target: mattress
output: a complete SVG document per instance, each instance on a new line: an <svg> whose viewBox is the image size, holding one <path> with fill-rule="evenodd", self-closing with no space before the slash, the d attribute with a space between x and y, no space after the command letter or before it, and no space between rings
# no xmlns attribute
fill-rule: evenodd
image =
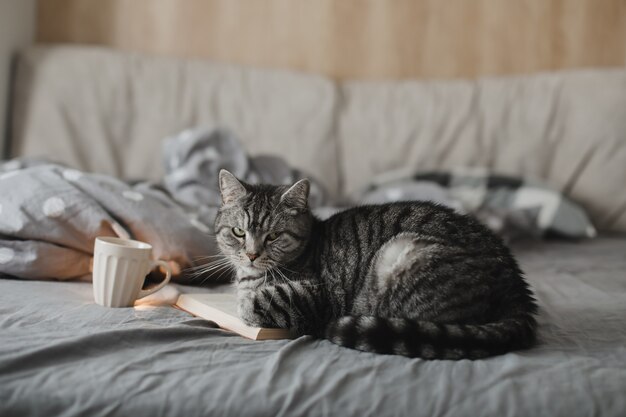
<svg viewBox="0 0 626 417"><path fill-rule="evenodd" d="M0 416L63 415L199 416L204 415L262 416L402 416L451 416L455 415L508 416L625 416L626 408L626 236L604 236L592 241L577 243L549 242L516 246L515 250L540 302L539 343L535 348L479 361L430 361L352 351L308 336L292 340L253 342L225 332L209 323L168 306L140 306L124 309L107 309L94 304L89 283L0 279ZM178 285L181 292L216 290Z"/></svg>

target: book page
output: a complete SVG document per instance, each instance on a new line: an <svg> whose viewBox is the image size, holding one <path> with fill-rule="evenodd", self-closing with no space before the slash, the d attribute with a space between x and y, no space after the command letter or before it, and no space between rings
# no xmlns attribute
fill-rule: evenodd
<svg viewBox="0 0 626 417"><path fill-rule="evenodd" d="M288 329L274 329L251 327L246 325L239 318L237 314L237 309L236 296L233 294L215 293L192 293L188 294L181 294L176 305L180 308L196 316L215 322L220 327L234 332L253 340L281 339L292 338Z"/></svg>
<svg viewBox="0 0 626 417"><path fill-rule="evenodd" d="M213 294L207 293L205 294L193 294L193 297L200 302L206 304L234 317L238 318L236 299L236 296L233 294Z"/></svg>

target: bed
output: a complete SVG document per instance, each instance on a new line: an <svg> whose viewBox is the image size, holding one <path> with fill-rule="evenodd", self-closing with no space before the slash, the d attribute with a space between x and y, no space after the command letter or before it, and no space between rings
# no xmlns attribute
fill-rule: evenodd
<svg viewBox="0 0 626 417"><path fill-rule="evenodd" d="M626 315L626 240L622 237L603 237L584 244L548 243L515 249L540 302L539 345L530 351L517 352L483 361L429 361L357 352L306 336L290 341L253 342L211 327L210 323L168 306L106 309L93 303L90 283L0 280L0 335L0 408L3 416L44 415L80 415L189 416L222 415L257 416L271 415L448 416L456 415L529 416L622 416L626 407L626 327L623 322ZM198 291L197 287L179 286L180 291Z"/></svg>
<svg viewBox="0 0 626 417"><path fill-rule="evenodd" d="M36 47L20 54L13 121L13 154L29 158L50 158L72 167L127 179L147 178L158 181L163 173L159 141L191 126L227 126L235 130L251 154L279 152L289 164L312 174L334 199L360 191L369 178L392 170L453 168L459 166L487 167L499 173L540 178L584 206L601 236L577 241L549 240L516 243L514 249L540 303L538 346L481 361L430 361L357 352L307 337L286 341L253 342L224 332L166 304L178 292L223 291L231 287L172 285L159 299L127 309L106 309L94 304L89 282L0 278L0 414L4 416L45 415L243 415L366 415L623 416L626 411L626 199L622 189L626 176L626 70L620 68L557 72L527 76L480 79L476 81L334 82L321 76L154 57L93 47Z"/></svg>

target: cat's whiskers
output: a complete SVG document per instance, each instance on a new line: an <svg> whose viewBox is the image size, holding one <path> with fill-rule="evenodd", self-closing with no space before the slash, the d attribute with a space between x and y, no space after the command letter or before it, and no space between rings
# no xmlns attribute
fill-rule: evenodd
<svg viewBox="0 0 626 417"><path fill-rule="evenodd" d="M293 281L286 276L279 268L276 268L274 271L283 279L285 283L292 283Z"/></svg>
<svg viewBox="0 0 626 417"><path fill-rule="evenodd" d="M198 276L221 268L227 266L228 263L222 263L214 265L199 267L199 268L192 270L186 270L185 272L189 275L194 276Z"/></svg>
<svg viewBox="0 0 626 417"><path fill-rule="evenodd" d="M217 280L217 274L225 271L228 270L228 266L224 266L224 267L217 269L217 268L209 273L199 274L193 277L193 280L197 280L201 278L203 278L202 279L201 283L205 283L208 279L213 279Z"/></svg>
<svg viewBox="0 0 626 417"><path fill-rule="evenodd" d="M219 259L210 263L184 269L188 273L192 276L192 280L195 280L205 274L209 274L200 282L200 286L213 277L216 281L223 276L224 273L232 269L233 266L230 258L224 257L223 259ZM215 274L219 272L220 273L216 278Z"/></svg>
<svg viewBox="0 0 626 417"><path fill-rule="evenodd" d="M277 263L275 269L275 271L281 274L285 279L291 283L299 282L298 283L299 285L313 287L322 285L321 283L313 284L315 283L307 282L303 282L299 280L295 280L288 278L284 271L281 269L285 269L289 272L296 274L296 272L292 271L281 265Z"/></svg>
<svg viewBox="0 0 626 417"><path fill-rule="evenodd" d="M200 261L203 260L207 260L215 258L228 258L232 259L237 257L236 255L228 254L218 254L201 256L197 256L193 258L194 262Z"/></svg>
<svg viewBox="0 0 626 417"><path fill-rule="evenodd" d="M282 264L278 262L276 262L276 266L282 270L283 269L293 274L297 274L298 272L295 271L288 268Z"/></svg>
<svg viewBox="0 0 626 417"><path fill-rule="evenodd" d="M224 273L228 272L232 272L232 266L228 266L230 267L224 269L215 279L217 281L219 281L224 274ZM208 280L208 277L207 278ZM205 280L206 282L206 279Z"/></svg>
<svg viewBox="0 0 626 417"><path fill-rule="evenodd" d="M210 262L202 263L184 269L187 271L193 271L197 270L224 262L230 262L237 257L233 255L217 254L216 255L200 256L194 258L194 263L198 263L200 261L208 261Z"/></svg>
<svg viewBox="0 0 626 417"><path fill-rule="evenodd" d="M222 263L218 265L212 265L209 267L204 267L200 269L193 271L188 271L189 275L194 276L198 276L224 268L229 264L226 263Z"/></svg>
<svg viewBox="0 0 626 417"><path fill-rule="evenodd" d="M215 267L226 264L231 263L231 259L221 259L215 261L195 266L186 268L185 269L184 271L189 272L193 272L200 271L209 270Z"/></svg>
<svg viewBox="0 0 626 417"><path fill-rule="evenodd" d="M215 269L213 274L211 274L204 278L200 283L200 285L204 284L206 282L210 279L214 279L215 281L219 281L222 276L227 272L231 272L233 269L232 265L224 265L220 267ZM214 275L219 272L219 275L216 276Z"/></svg>

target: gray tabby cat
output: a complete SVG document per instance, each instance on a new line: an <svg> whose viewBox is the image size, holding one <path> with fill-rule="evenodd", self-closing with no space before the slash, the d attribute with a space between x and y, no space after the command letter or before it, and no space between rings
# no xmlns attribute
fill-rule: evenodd
<svg viewBox="0 0 626 417"><path fill-rule="evenodd" d="M327 339L339 345L364 351L436 359L476 359L530 347L535 339L535 300L516 262L503 242L477 221L432 203L412 202L356 207L337 214L324 221L315 218L307 206L309 182L303 179L292 186L253 185L240 182L229 171L221 170L219 180L223 202L216 219L215 228L219 249L235 268L238 312L243 321L252 326L290 328L297 335L308 334Z"/></svg>

